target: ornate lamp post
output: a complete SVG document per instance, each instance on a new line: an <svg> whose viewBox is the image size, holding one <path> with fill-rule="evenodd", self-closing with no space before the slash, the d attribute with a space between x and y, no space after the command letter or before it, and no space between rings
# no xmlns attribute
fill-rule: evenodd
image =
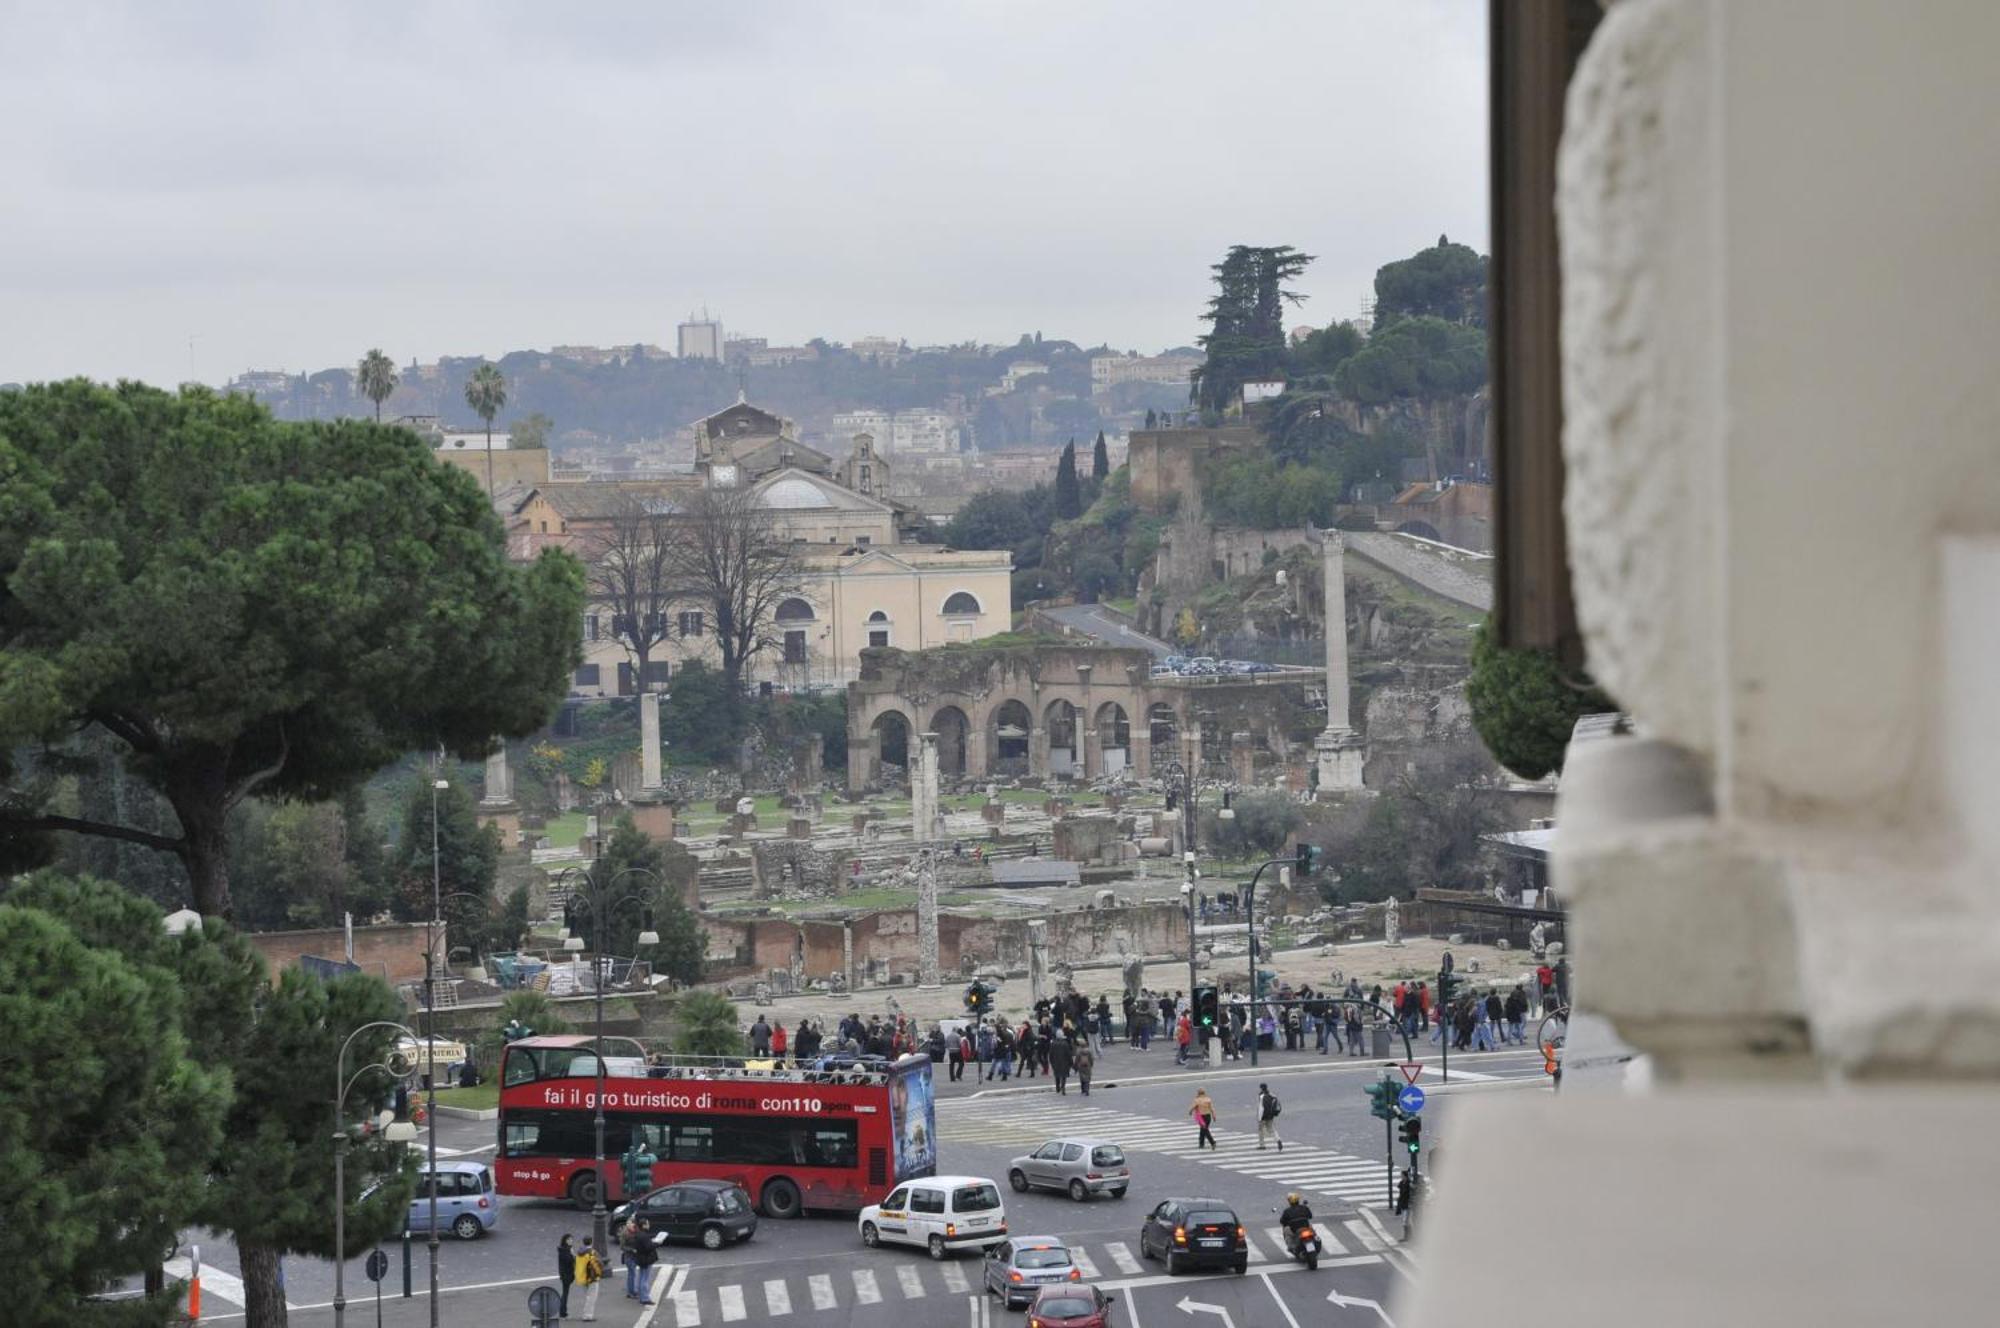
<svg viewBox="0 0 2000 1328"><path fill-rule="evenodd" d="M607 903L603 895L627 875L645 876L657 890L660 880L657 874L646 868L628 867L613 874L607 881L600 881L594 871L572 866L558 876L559 883L579 874L585 883L584 903L590 914L594 941L593 984L595 995L595 1084L593 1116L596 1166L592 1212L594 1249L608 1249L608 1210L605 1202L606 1164L604 1098L604 1044L605 926L610 914L618 907L638 901L644 909L642 929L637 939L639 946L658 945L659 937L653 926L651 907L645 895L631 894ZM573 955L585 949L583 938L573 931L564 941L564 949ZM578 897L573 891L568 898L573 903Z"/></svg>
<svg viewBox="0 0 2000 1328"><path fill-rule="evenodd" d="M391 1021L374 1021L357 1027L344 1040L337 1056L334 1110L335 1269L334 1321L336 1328L344 1326L345 1193L344 1182L344 1160L350 1136L342 1121L345 1100L353 1085L365 1074L379 1069L395 1078L409 1071L407 1063L399 1070L395 1064L400 1058L393 1055L387 1060L362 1066L350 1078L345 1069L346 1057L355 1037L372 1029L391 1028L414 1041L416 1034L405 1025ZM415 1127L407 1121L394 1121L385 1128L384 1137L395 1144L414 1141Z"/></svg>
<svg viewBox="0 0 2000 1328"><path fill-rule="evenodd" d="M1223 804L1218 813L1219 820L1234 820L1235 812L1229 805L1229 795L1223 781L1201 778L1195 768L1192 737L1183 742L1186 760L1171 760L1158 774L1168 795L1168 809L1181 812L1184 874L1181 893L1188 924L1188 997L1191 1009L1197 984L1196 903L1196 851L1198 824L1198 800L1205 791L1223 790Z"/></svg>

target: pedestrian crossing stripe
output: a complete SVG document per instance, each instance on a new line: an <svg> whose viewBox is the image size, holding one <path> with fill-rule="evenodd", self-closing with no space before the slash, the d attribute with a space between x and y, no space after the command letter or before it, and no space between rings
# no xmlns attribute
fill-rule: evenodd
<svg viewBox="0 0 2000 1328"><path fill-rule="evenodd" d="M922 1259L900 1262L881 1261L876 1267L850 1270L852 1295L844 1294L850 1282L825 1273L805 1276L803 1296L787 1278L776 1278L681 1289L661 1298L662 1324L670 1307L674 1328L703 1328L704 1324L783 1321L797 1311L825 1312L840 1309L843 1299L854 1308L941 1294L964 1295L982 1294L976 1258L938 1264ZM1120 1279L1142 1279L1149 1272L1130 1242L1110 1240L1090 1249L1077 1244L1069 1247L1080 1271L1091 1281L1116 1290ZM1342 1266L1379 1263L1384 1243L1363 1221L1315 1224L1326 1260L1346 1260ZM1252 1265L1287 1261L1282 1227L1246 1228L1247 1254ZM878 1275L878 1269L893 1269L894 1276Z"/></svg>
<svg viewBox="0 0 2000 1328"><path fill-rule="evenodd" d="M1253 1134L1227 1133L1215 1149L1199 1146L1196 1127L1105 1108L1050 1101L989 1100L938 1104L938 1133L941 1141L1023 1146L1061 1135L1099 1135L1114 1140L1129 1151L1153 1152L1258 1178L1280 1180L1290 1188L1356 1203L1388 1203L1384 1163L1301 1142L1289 1143L1283 1150L1259 1149Z"/></svg>

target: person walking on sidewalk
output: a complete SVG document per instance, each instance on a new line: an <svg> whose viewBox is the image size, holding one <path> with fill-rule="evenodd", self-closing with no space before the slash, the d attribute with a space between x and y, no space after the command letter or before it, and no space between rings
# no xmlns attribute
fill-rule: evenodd
<svg viewBox="0 0 2000 1328"><path fill-rule="evenodd" d="M1259 1150L1265 1150L1269 1141L1275 1141L1281 1153L1285 1144L1277 1131L1277 1119L1282 1109L1281 1104L1265 1083L1260 1083L1257 1104Z"/></svg>
<svg viewBox="0 0 2000 1328"><path fill-rule="evenodd" d="M581 1319L585 1322L595 1322L598 1293L606 1271L602 1258L594 1248L591 1237L585 1237L575 1261L575 1281L584 1288L584 1296Z"/></svg>
<svg viewBox="0 0 2000 1328"><path fill-rule="evenodd" d="M1175 1024L1175 1039L1177 1046L1176 1066L1187 1065L1193 1036L1191 1019L1185 1014L1181 1014Z"/></svg>
<svg viewBox="0 0 2000 1328"><path fill-rule="evenodd" d="M1198 1088L1189 1113L1197 1122L1199 1130L1197 1145L1199 1149L1204 1146L1214 1150L1218 1148L1212 1129L1217 1116L1214 1104L1204 1088Z"/></svg>
<svg viewBox="0 0 2000 1328"><path fill-rule="evenodd" d="M576 1255L571 1234L566 1232L561 1236L556 1251L556 1267L561 1289L559 1305L559 1317L567 1318L569 1294L576 1277Z"/></svg>
<svg viewBox="0 0 2000 1328"><path fill-rule="evenodd" d="M1048 1055L1056 1093L1065 1096L1067 1083L1074 1064L1073 1044L1068 1038L1059 1036L1051 1040Z"/></svg>

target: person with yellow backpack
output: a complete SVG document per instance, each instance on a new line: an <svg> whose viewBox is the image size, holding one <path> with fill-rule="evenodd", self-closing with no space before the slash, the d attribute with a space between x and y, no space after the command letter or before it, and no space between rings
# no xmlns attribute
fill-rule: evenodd
<svg viewBox="0 0 2000 1328"><path fill-rule="evenodd" d="M594 1248L592 1238L585 1237L575 1261L575 1282L584 1288L584 1296L581 1318L585 1323L594 1321L599 1290L606 1271L605 1266L598 1251Z"/></svg>

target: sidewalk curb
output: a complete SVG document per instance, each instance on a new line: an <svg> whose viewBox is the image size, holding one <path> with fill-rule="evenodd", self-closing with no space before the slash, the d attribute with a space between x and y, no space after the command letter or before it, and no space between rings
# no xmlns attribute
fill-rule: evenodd
<svg viewBox="0 0 2000 1328"><path fill-rule="evenodd" d="M1378 1062L1355 1057L1337 1065L1330 1056L1328 1063L1212 1069L1205 1065L1192 1065L1177 1073L1118 1078L1093 1078L1093 1091L1146 1084L1189 1082L1191 1072L1206 1071L1208 1079L1266 1075L1273 1076L1324 1071L1338 1068L1380 1070L1393 1068L1397 1063L1393 1061ZM939 1102L982 1099L992 1097L1011 1097L1054 1092L1053 1086L1036 1085L1032 1086L985 1089L978 1092L938 1097Z"/></svg>
<svg viewBox="0 0 2000 1328"><path fill-rule="evenodd" d="M468 1108L441 1104L436 1107L436 1114L441 1118L478 1121L489 1121L498 1120L499 1108L487 1109Z"/></svg>

